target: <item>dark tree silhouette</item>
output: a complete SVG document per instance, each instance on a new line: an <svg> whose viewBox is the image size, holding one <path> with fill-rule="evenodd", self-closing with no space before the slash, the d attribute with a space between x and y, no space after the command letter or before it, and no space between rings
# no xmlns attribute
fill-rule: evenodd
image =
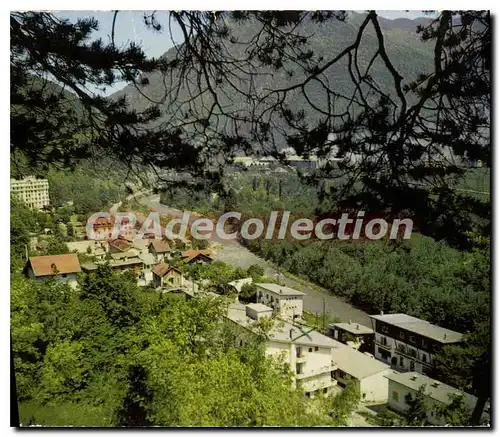
<svg viewBox="0 0 500 437"><path fill-rule="evenodd" d="M403 77L390 56L377 12L371 11L364 15L352 41L346 41L343 49L326 53L310 46L311 34L323 26L335 26L349 18L344 11L242 11L224 12L170 11L168 26L162 26L155 13L145 15L145 24L157 32L179 27L184 41L159 59L147 59L138 47L117 48L114 43L114 23L119 13L115 11L110 44L88 40L98 22L84 19L73 25L44 12L11 13L12 150L24 152L32 162L69 162L76 157L92 154L111 154L126 162L133 171L146 165L166 184L205 183L222 190L219 182L224 169L237 152L249 152L284 159L281 149L287 144L301 156L336 157L337 166L327 165L312 181L336 179L331 197L345 206L414 216L422 232L461 246L471 245L470 231L489 235L490 205L460 190L458 185L465 175L464 163L480 160L490 165L490 103L491 31L488 11L442 11L419 28L420 37L433 47L433 66L415 77ZM109 100L95 95L88 88L109 86L120 80L127 80L144 103L128 102L125 94ZM48 78L64 86L78 102L79 108L68 109L68 96L47 89ZM351 86L341 87L331 81L332 71L346 70ZM164 89L149 93L153 75L159 75ZM190 174L194 179L166 177L166 170ZM373 53L365 48L368 39L374 40ZM268 77L281 77L269 87Z"/></svg>

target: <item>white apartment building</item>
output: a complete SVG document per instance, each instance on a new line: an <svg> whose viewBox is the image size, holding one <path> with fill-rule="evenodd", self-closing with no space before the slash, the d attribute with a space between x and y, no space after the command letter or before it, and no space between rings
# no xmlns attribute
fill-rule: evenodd
<svg viewBox="0 0 500 437"><path fill-rule="evenodd" d="M460 390L416 372L409 372L401 373L392 371L385 376L389 380L388 387L388 407L399 412L404 412L408 407L406 396L410 395L414 397L420 388L424 386L425 401L427 413L427 418L430 423L437 426L442 426L447 424L440 418L438 418L434 412L437 406L450 404L454 395L464 396L465 406L470 410L471 414L476 404L477 398ZM481 418L485 423L489 423L490 415L487 407Z"/></svg>
<svg viewBox="0 0 500 437"><path fill-rule="evenodd" d="M283 285L272 283L256 283L257 293L257 302L262 303L272 308L276 314L283 318L291 320L302 318L303 310L303 297L305 293Z"/></svg>
<svg viewBox="0 0 500 437"><path fill-rule="evenodd" d="M433 363L433 355L439 351L444 345L462 342L462 334L432 324L424 320L404 314L370 315L375 333L375 358L385 362L397 370L404 371L415 371L421 373L428 373Z"/></svg>
<svg viewBox="0 0 500 437"><path fill-rule="evenodd" d="M11 179L11 194L15 195L23 201L30 208L39 210L50 204L49 195L49 184L47 179L38 179L33 176L29 176L21 180Z"/></svg>
<svg viewBox="0 0 500 437"><path fill-rule="evenodd" d="M334 340L306 326L298 326L283 320L275 319L275 325L268 334L268 339L266 343L266 354L284 362L288 364L293 375L294 383L302 386L308 397L318 394L329 394L337 383L332 374L336 367L332 360L332 351L336 348L345 346ZM236 337L235 342L241 346L254 334L256 329L256 322L263 317L272 317L274 310L260 303L244 305L239 303L229 304L227 318L234 323Z"/></svg>

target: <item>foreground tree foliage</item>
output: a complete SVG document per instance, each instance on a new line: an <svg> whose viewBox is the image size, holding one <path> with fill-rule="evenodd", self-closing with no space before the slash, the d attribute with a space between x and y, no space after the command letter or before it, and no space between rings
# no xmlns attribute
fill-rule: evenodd
<svg viewBox="0 0 500 437"><path fill-rule="evenodd" d="M217 299L203 299L166 301L161 295L137 291L134 279L111 273L105 266L83 280L81 290L73 290L53 282L40 283L14 276L12 284L11 322L14 358L22 424L93 426L197 426L302 426L339 424L328 416L329 407L320 401L317 408L309 409L303 391L292 389L290 374L283 372L283 366L265 355L261 338L243 347L234 347L231 332L225 328L222 316L225 306Z"/></svg>

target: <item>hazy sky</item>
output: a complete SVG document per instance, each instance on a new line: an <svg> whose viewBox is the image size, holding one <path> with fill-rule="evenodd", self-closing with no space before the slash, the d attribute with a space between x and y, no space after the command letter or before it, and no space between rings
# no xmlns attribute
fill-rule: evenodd
<svg viewBox="0 0 500 437"><path fill-rule="evenodd" d="M149 57L159 57L173 46L167 25L163 33L158 33L146 28L143 23L143 11L120 11L117 16L115 27L115 42L118 46L133 42L139 43ZM113 16L113 12L107 11L58 11L56 15L67 18L73 22L79 18L90 17L92 16L99 21L99 29L95 34L96 38L100 37L106 42L111 41L111 33ZM403 18L409 18L411 19L423 16L423 12L418 10L410 11L401 10L397 11L377 11L380 15L388 19ZM159 21L164 25L168 24L168 11L157 11L156 15ZM182 42L181 33L179 28L176 26L172 28L172 35L176 43ZM108 95L124 87L124 83L116 84L113 87L108 89L105 94Z"/></svg>

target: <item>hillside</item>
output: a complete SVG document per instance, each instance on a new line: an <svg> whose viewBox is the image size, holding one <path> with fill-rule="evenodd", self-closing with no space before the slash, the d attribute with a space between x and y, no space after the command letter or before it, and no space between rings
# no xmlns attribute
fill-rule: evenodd
<svg viewBox="0 0 500 437"><path fill-rule="evenodd" d="M422 42L416 32L417 26L426 23L425 17L414 20L403 19L391 20L380 18L380 23L384 36L387 53L396 68L404 78L403 84L414 80L417 75L429 71L432 66L432 45ZM355 41L359 27L365 16L361 14L351 13L346 22L332 21L321 24L307 22L298 28L299 34L311 36L307 46L318 56L322 56L326 62ZM148 80L148 84L137 89L133 84L114 94L111 98L117 98L126 95L131 105L138 110L143 110L152 105L152 101L159 101L164 96L168 86L176 83L177 78L165 78L161 72L144 75ZM303 72L291 63L285 69L293 71L293 77L289 76L284 68L277 71L264 71L254 79L254 86L257 91L286 87L299 82L304 78ZM164 115L158 122L168 122L176 125L185 120L187 105L182 104L189 99L190 92L183 86L175 99L168 100L160 106ZM227 42L228 52L239 59L245 55L245 45L237 42L249 41L257 33L255 23L248 22L243 24L228 22L228 26L236 43ZM325 71L326 80L335 91L345 95L351 95L355 89L349 75L346 61L337 64ZM236 110L244 112L249 106L236 91L226 83L222 83L217 91L221 104L228 110ZM359 66L361 70L366 68L377 49L377 42L374 29L369 27L367 32L362 38L358 56ZM381 61L377 59L371 67L370 74L383 91L390 94L394 94L393 79ZM304 109L309 122L318 117L318 112L313 111L302 93L297 92L288 96L286 102L296 109ZM316 82L310 82L306 88L308 99L320 107L326 104L326 97L321 85ZM198 109L203 103L207 108L211 103L210 98L195 99ZM173 59L177 49L173 48L162 55L168 59ZM335 111L340 113L345 103L336 103ZM237 86L243 89L248 85L242 80ZM195 79L196 72L190 74Z"/></svg>

